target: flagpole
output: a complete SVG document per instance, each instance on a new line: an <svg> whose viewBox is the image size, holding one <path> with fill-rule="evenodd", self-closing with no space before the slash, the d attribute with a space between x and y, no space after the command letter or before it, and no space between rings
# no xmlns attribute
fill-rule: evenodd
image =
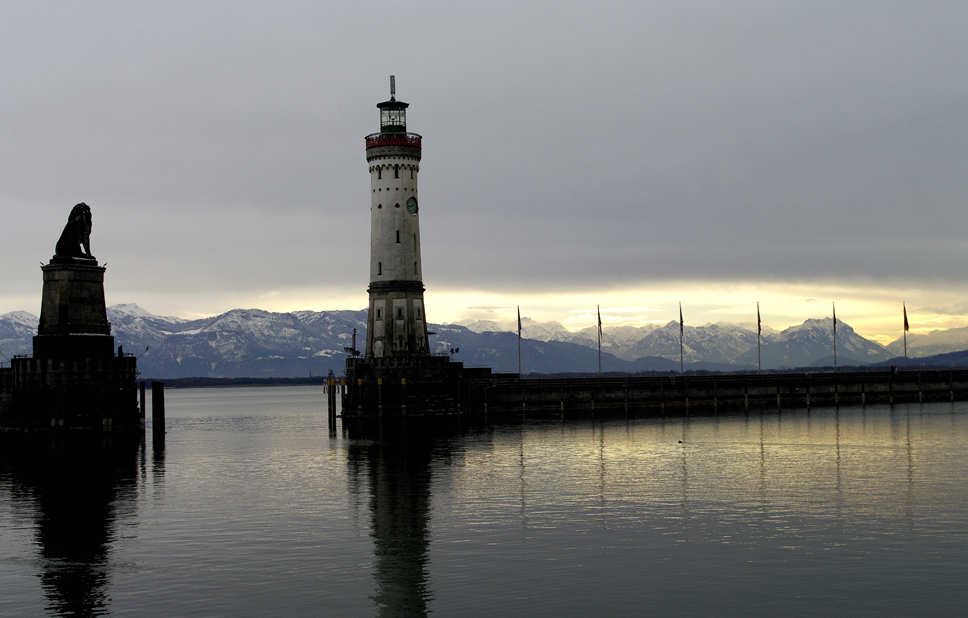
<svg viewBox="0 0 968 618"><path fill-rule="evenodd" d="M602 324L600 312L600 305L597 305L598 331L598 374L600 379L602 377L601 358L602 327Z"/></svg>
<svg viewBox="0 0 968 618"><path fill-rule="evenodd" d="M522 329L520 311L520 306L517 307L518 331L518 365L519 379L521 376L521 331Z"/></svg>
<svg viewBox="0 0 968 618"><path fill-rule="evenodd" d="M681 302L679 303L680 321L680 374L684 374L683 367L683 334L684 326L683 319L682 315Z"/></svg>
<svg viewBox="0 0 968 618"><path fill-rule="evenodd" d="M837 372L837 363L836 340L836 318L835 303L832 302L833 312L833 345L834 367L834 371Z"/></svg>
<svg viewBox="0 0 968 618"><path fill-rule="evenodd" d="M757 300L757 338L758 360L758 373L762 373L761 360L761 346L760 342L761 338L761 321L759 303Z"/></svg>
<svg viewBox="0 0 968 618"><path fill-rule="evenodd" d="M906 310L906 303L902 303L903 311L903 330L904 348L905 370L907 369L907 355L906 334L909 329L909 325Z"/></svg>

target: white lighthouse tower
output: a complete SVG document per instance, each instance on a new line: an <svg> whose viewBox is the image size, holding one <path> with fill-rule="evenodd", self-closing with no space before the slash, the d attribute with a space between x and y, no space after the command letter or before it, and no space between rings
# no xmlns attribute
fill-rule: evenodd
<svg viewBox="0 0 968 618"><path fill-rule="evenodd" d="M422 136L407 132L406 118L407 103L395 100L395 77L391 76L391 98L377 105L380 111L380 132L366 136L366 153L371 182L371 238L368 322L365 355L361 358L354 348L346 348L353 353L346 360L346 382L342 397L343 417L423 416L460 414L469 396L470 380L489 379L490 368L467 368L447 355L432 355L428 343L420 246L418 178Z"/></svg>
<svg viewBox="0 0 968 618"><path fill-rule="evenodd" d="M419 223L418 173L421 156L421 135L406 132L406 110L410 104L395 99L395 79L391 76L391 99L376 105L380 111L380 132L366 136L366 153L371 181L371 243L368 326L365 353L366 360L411 358L430 354L424 308Z"/></svg>

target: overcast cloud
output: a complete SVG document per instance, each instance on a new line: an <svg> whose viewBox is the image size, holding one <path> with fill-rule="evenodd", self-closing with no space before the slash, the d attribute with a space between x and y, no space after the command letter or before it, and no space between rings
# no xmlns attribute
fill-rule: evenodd
<svg viewBox="0 0 968 618"><path fill-rule="evenodd" d="M535 317L562 320L608 302L637 319L676 319L675 298L694 308L694 323L728 317L736 303L815 304L802 317L822 317L838 289L855 304L853 324L893 311L904 299L937 325L964 326L968 318L964 296L968 250L968 4L962 2L420 2L0 2L0 240L4 265L0 311L40 311L40 261L47 262L72 205L85 200L94 210L93 252L107 267L108 302L136 302L155 313L189 316L245 306L281 310L363 308L368 280L369 186L363 137L379 129L376 103L387 99L389 75L396 74L398 98L410 103L407 128L424 136L420 181L424 274L431 319L445 321L476 313L510 316L515 303L534 307Z"/></svg>

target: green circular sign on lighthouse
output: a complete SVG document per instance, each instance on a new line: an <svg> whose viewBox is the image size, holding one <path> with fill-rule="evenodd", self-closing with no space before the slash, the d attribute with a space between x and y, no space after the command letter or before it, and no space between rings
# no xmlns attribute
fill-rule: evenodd
<svg viewBox="0 0 968 618"><path fill-rule="evenodd" d="M410 197L406 203L407 211L412 215L416 215L418 211L418 206L417 201L415 197Z"/></svg>

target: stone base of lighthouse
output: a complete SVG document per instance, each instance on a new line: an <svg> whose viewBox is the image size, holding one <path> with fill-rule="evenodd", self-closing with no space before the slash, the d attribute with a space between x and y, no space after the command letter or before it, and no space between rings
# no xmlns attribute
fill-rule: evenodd
<svg viewBox="0 0 968 618"><path fill-rule="evenodd" d="M424 286L418 281L391 281L389 282L372 282L368 290L369 301L368 327L366 345L366 357L378 359L423 356L430 355L423 300Z"/></svg>
<svg viewBox="0 0 968 618"><path fill-rule="evenodd" d="M416 416L462 414L467 410L468 387L470 380L488 378L491 373L491 368L465 368L462 362L452 361L447 355L437 356L424 356L373 358L348 358L346 366L347 385L342 404L343 416Z"/></svg>

